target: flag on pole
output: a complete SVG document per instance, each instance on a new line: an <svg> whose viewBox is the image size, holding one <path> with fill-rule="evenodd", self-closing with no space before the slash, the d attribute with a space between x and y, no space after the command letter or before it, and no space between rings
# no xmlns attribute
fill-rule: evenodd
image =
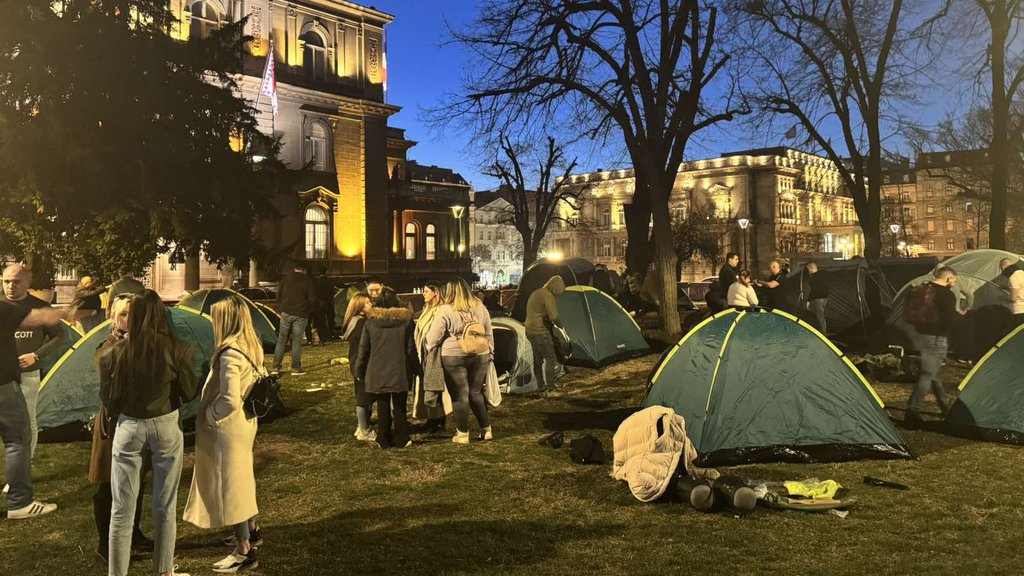
<svg viewBox="0 0 1024 576"><path fill-rule="evenodd" d="M274 56L273 43L271 39L269 46L266 65L260 90L261 94L268 96L270 98L273 114L276 118L278 114L278 102L274 63Z"/></svg>
<svg viewBox="0 0 1024 576"><path fill-rule="evenodd" d="M382 65L382 79L383 89L387 93L388 85L387 50L387 33L384 29L383 36Z"/></svg>

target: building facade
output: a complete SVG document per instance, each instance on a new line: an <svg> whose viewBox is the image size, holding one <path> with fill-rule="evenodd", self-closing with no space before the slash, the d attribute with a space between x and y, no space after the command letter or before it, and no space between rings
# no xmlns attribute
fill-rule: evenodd
<svg viewBox="0 0 1024 576"><path fill-rule="evenodd" d="M782 147L729 153L717 158L692 161L681 164L672 193L670 209L674 218L683 218L696 203L713 206L721 254L736 251L754 274L765 275L771 260L813 253L826 253L838 258L850 258L863 252L863 239L850 197L842 186L838 170L829 159ZM582 233L568 225L549 232L549 248L568 256L580 256L617 268L624 266L626 244L625 205L631 202L635 181L632 169L572 175L573 185L586 186L580 214L571 214L567 218L588 221L588 233ZM709 262L694 260L684 266L681 280L695 281L717 272Z"/></svg>
<svg viewBox="0 0 1024 576"><path fill-rule="evenodd" d="M471 250L474 272L478 274L480 284L489 287L517 285L523 273L522 265L524 248L521 235L510 222L510 216L514 209L505 191L498 190L475 193L473 224L473 243ZM548 244L545 240L541 245L542 252Z"/></svg>

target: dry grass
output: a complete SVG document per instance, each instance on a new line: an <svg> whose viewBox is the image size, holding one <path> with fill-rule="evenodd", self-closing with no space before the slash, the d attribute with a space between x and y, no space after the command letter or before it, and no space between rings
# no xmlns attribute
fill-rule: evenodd
<svg viewBox="0 0 1024 576"><path fill-rule="evenodd" d="M307 349L308 376L283 380L294 415L261 428L256 447L259 494L265 538L259 573L271 575L392 574L726 574L730 576L773 574L1023 574L1020 534L1024 522L1018 496L1024 471L1024 451L1019 447L979 443L923 431L904 432L918 460L806 465L759 465L734 469L735 474L762 479L833 478L850 487L860 500L848 518L763 510L741 520L726 514L703 515L679 504L642 505L633 499L625 485L608 478L609 466L585 467L570 463L567 446L557 450L539 446L536 440L557 429L571 437L591 432L610 448L613 429L642 399L646 377L656 355L597 371L576 369L567 380L565 391L543 398L509 398L493 415L497 441L465 447L453 445L446 436L416 436L412 449L384 451L355 441L352 390L346 367L327 365L330 357L343 355L341 346ZM90 485L86 478L88 443L40 446L35 471L39 495L61 504L57 514L21 524L0 520L0 576L101 574L105 569L96 561ZM203 531L179 522L178 555L182 570L203 574L228 551L218 543L227 532ZM910 493L871 487L860 483L865 474L910 484ZM885 384L877 387L887 404L901 406L909 391L905 386ZM183 508L192 468L187 458L178 507ZM151 574L149 558L133 565L133 574ZM337 386L310 394L304 389L325 382Z"/></svg>

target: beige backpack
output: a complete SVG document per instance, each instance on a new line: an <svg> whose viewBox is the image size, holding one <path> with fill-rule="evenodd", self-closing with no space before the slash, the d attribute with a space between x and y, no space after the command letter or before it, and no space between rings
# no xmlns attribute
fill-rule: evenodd
<svg viewBox="0 0 1024 576"><path fill-rule="evenodd" d="M462 351L467 355L478 355L490 352L490 346L484 326L470 314L461 314L465 324L461 337L459 337L459 344Z"/></svg>

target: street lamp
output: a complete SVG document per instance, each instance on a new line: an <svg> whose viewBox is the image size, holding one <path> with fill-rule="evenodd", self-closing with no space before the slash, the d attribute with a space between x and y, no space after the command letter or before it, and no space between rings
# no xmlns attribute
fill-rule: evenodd
<svg viewBox="0 0 1024 576"><path fill-rule="evenodd" d="M456 230L457 234L456 239L456 276L459 276L460 270L460 260L465 249L461 232L462 228L461 223L461 219L466 207L456 204L451 206L451 209L453 216L456 220Z"/></svg>
<svg viewBox="0 0 1024 576"><path fill-rule="evenodd" d="M746 232L751 222L749 218L738 218L737 223L741 230L741 251L743 255L744 269L748 268L747 257L747 246Z"/></svg>
<svg viewBox="0 0 1024 576"><path fill-rule="evenodd" d="M893 256L896 257L896 239L901 227L900 223L893 223L888 226L892 234Z"/></svg>

